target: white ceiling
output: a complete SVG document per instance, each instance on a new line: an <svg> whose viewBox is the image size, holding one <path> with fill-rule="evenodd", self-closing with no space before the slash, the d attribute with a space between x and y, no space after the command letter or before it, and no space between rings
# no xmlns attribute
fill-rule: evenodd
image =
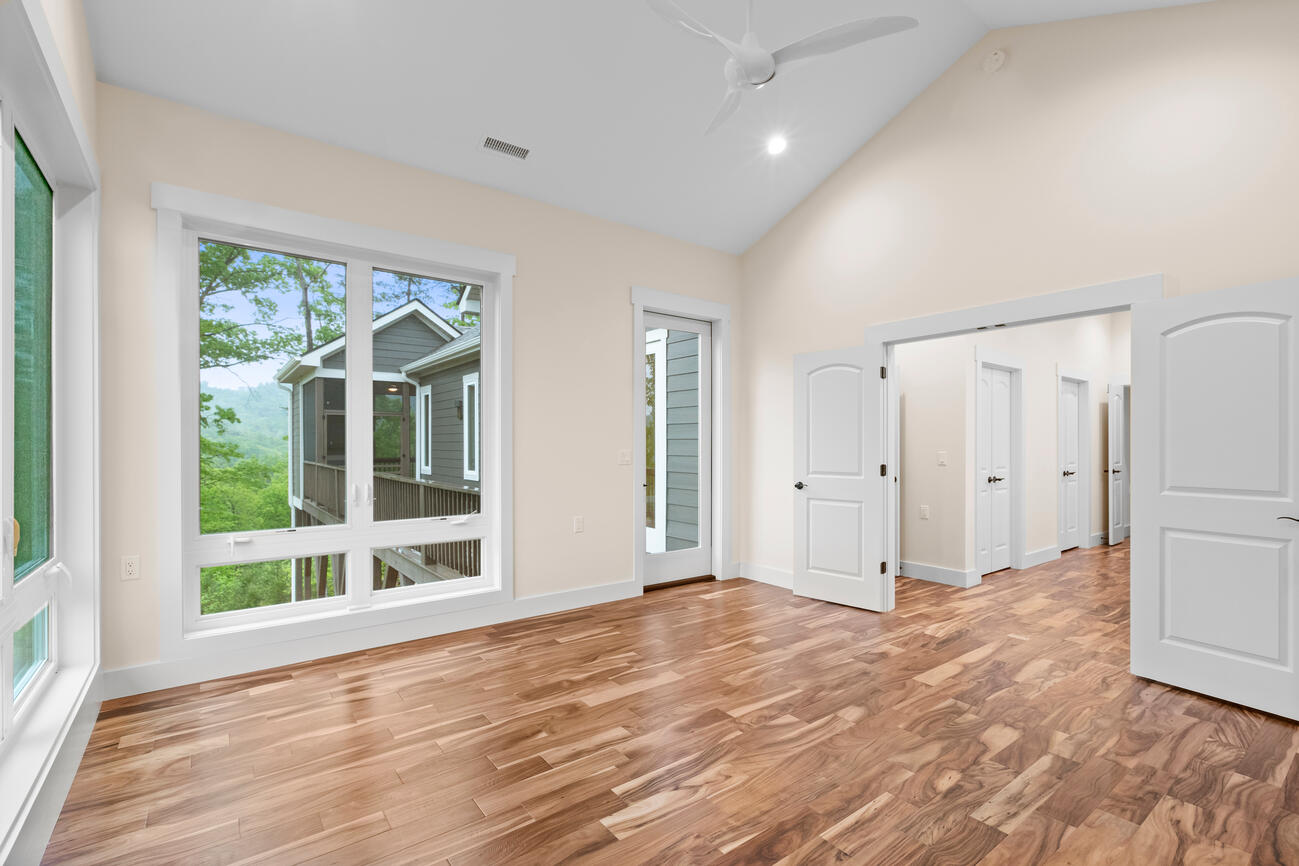
<svg viewBox="0 0 1299 866"><path fill-rule="evenodd" d="M872 42L802 66L747 99L737 116L710 138L702 133L724 94L722 50L664 23L638 0L85 0L98 76L107 82L738 254L752 244L991 28L1186 3L1197 0L757 0L754 29L769 50L828 26L873 15L906 14L920 19L920 29ZM719 31L740 35L744 0L679 0L682 6ZM479 150L486 134L533 149L524 163ZM764 142L777 130L788 136L790 147L778 160L765 155Z"/></svg>

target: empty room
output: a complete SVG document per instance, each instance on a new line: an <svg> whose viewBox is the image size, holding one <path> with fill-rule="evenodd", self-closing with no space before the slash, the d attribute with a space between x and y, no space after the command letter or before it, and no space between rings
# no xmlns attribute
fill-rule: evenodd
<svg viewBox="0 0 1299 866"><path fill-rule="evenodd" d="M1299 3L1294 0L476 0L0 0L0 864L1002 864L1299 864Z"/></svg>

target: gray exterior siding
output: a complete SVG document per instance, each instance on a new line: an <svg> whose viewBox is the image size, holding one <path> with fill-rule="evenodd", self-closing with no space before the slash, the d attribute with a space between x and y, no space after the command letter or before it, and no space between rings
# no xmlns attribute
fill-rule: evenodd
<svg viewBox="0 0 1299 866"><path fill-rule="evenodd" d="M467 362L438 370L418 380L419 385L430 385L432 403L431 448L430 459L432 472L419 475L422 479L472 490L480 490L479 482L464 479L463 448L464 438L463 421L456 416L456 404L462 397L463 378L466 374L479 371L479 362L476 356Z"/></svg>
<svg viewBox="0 0 1299 866"><path fill-rule="evenodd" d="M373 363L375 372L398 373L403 365L428 355L449 341L443 333L432 328L415 316L411 315L392 324L373 335ZM345 369L345 348L323 358L323 366L332 369Z"/></svg>
<svg viewBox="0 0 1299 866"><path fill-rule="evenodd" d="M666 404L667 440L667 494L666 547L668 551L693 548L699 546L699 377L698 334L681 331L669 331L666 350L667 384Z"/></svg>

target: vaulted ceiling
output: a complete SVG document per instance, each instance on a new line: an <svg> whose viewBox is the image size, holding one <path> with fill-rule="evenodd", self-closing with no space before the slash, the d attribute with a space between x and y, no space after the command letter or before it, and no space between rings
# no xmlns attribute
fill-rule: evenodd
<svg viewBox="0 0 1299 866"><path fill-rule="evenodd" d="M108 82L723 250L740 253L763 234L992 28L1189 3L1195 0L756 0L755 29L765 47L775 48L828 26L863 17L903 14L920 19L920 28L843 51L795 69L750 97L730 123L709 137L702 134L724 94L722 50L666 24L638 0L86 0L98 77ZM683 7L716 30L739 37L744 25L744 0L678 0ZM524 163L481 150L484 135L532 148ZM765 142L774 132L787 136L790 148L777 159L766 155Z"/></svg>

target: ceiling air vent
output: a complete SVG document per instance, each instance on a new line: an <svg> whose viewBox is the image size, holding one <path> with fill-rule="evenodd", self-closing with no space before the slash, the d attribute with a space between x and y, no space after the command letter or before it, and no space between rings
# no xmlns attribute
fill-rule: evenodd
<svg viewBox="0 0 1299 866"><path fill-rule="evenodd" d="M489 136L484 139L482 146L483 149L501 154L521 160L526 159L531 151L527 148L523 147Z"/></svg>

